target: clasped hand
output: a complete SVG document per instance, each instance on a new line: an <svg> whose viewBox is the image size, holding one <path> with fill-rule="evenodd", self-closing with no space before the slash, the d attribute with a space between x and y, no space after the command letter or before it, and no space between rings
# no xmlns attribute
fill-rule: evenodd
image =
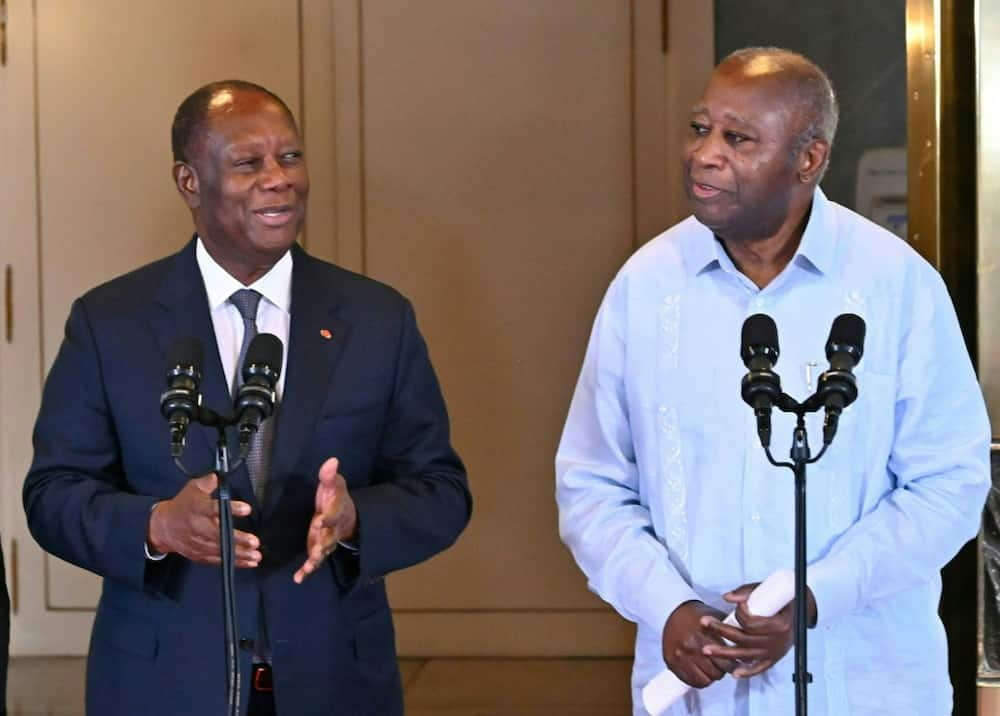
<svg viewBox="0 0 1000 716"><path fill-rule="evenodd" d="M218 479L214 472L188 481L174 498L160 502L151 513L147 530L147 544L152 552L162 554L175 553L199 564L218 565L221 561L218 501L211 496L218 486ZM306 536L306 560L293 576L295 582L300 583L317 569L341 541L355 539L357 532L357 512L344 478L338 473L339 461L330 457L319 469L314 512ZM262 558L259 537L248 532L234 530L234 546L235 566L239 568L253 568L258 566ZM251 504L241 501L231 501L231 511L234 516L245 517L251 514Z"/></svg>
<svg viewBox="0 0 1000 716"><path fill-rule="evenodd" d="M755 676L767 670L787 653L794 641L794 601L773 616L765 617L751 614L747 608L747 600L757 583L742 586L724 595L725 601L735 605L738 626L724 625L725 614L699 601L689 601L678 607L667 620L662 637L663 658L671 671L691 687L702 688L721 678L727 673L739 678ZM814 623L817 609L810 590L807 594L807 608L809 624Z"/></svg>

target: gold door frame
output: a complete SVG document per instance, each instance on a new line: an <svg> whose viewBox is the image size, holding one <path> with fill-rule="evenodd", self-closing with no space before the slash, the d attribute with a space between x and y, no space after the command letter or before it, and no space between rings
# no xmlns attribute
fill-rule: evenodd
<svg viewBox="0 0 1000 716"><path fill-rule="evenodd" d="M966 341L980 372L980 379L986 389L994 370L1000 375L1000 361L990 366L991 352L984 340L1000 346L1000 331L994 341L981 316L989 315L988 302L983 301L985 282L977 279L977 267L983 266L983 240L977 240L977 227L1000 226L1000 213L990 220L982 213L994 208L980 191L988 187L977 167L977 102L986 92L977 82L987 71L981 60L983 15L1000 16L995 0L906 0L908 151L908 222L910 243L939 270L949 289ZM984 615L982 549L965 548L944 571L941 614L949 635L949 664L955 689L955 713L973 713L972 685L977 666L980 686L991 682L989 670L984 669ZM984 704L1000 694L1000 689L979 689L979 713L1000 716L1000 711ZM987 639L994 624L1000 640L1000 610L996 619L985 620ZM991 413L1000 420L1000 381ZM964 586L976 578L980 582L975 599ZM1000 307L1000 285L996 286L997 303ZM1000 686L1000 668L994 676ZM977 623L972 621L973 610L978 614ZM1000 31L995 34L1000 48ZM1000 434L995 422L994 434Z"/></svg>
<svg viewBox="0 0 1000 716"><path fill-rule="evenodd" d="M995 320L1000 308L1000 278L997 268L1000 263L1000 130L992 120L1000 114L1000 7L994 2L978 0L975 10L976 56L976 135L978 150L976 166L978 235L978 343L980 379L992 418L994 436L1000 435L1000 332ZM979 713L984 716L1000 714L1000 689L986 687L1000 687L1000 667L990 655L995 654L1000 636L1000 609L997 605L996 588L987 585L987 574L996 575L1000 569L997 551L997 528L1000 518L1000 503L994 500L997 490L997 469L994 468L994 489L987 504L980 541L978 644ZM1000 466L1000 446L995 436L993 450L994 463ZM987 594L994 595L991 604Z"/></svg>
<svg viewBox="0 0 1000 716"><path fill-rule="evenodd" d="M909 242L931 263L938 268L948 286L971 352L975 356L976 340L976 178L973 170L976 154L974 115L976 98L975 57L973 50L975 0L906 0Z"/></svg>

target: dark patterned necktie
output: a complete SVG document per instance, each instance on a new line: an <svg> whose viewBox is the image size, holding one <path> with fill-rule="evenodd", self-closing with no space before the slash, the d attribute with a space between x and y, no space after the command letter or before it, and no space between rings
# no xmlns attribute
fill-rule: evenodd
<svg viewBox="0 0 1000 716"><path fill-rule="evenodd" d="M249 451L245 460L253 490L259 504L262 504L270 463L271 445L273 436L274 420L272 416L261 423L260 427L251 440ZM242 370L249 344L258 332L256 317L261 294L253 289L240 289L230 296L229 301L237 308L244 322L244 333L233 383L233 395L237 392L243 381Z"/></svg>

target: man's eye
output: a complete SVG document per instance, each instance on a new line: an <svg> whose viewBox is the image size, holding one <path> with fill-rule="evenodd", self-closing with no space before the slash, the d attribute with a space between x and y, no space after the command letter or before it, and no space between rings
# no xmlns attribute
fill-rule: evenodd
<svg viewBox="0 0 1000 716"><path fill-rule="evenodd" d="M695 135L703 136L709 132L709 128L699 123L695 122L691 122L690 126L693 131Z"/></svg>
<svg viewBox="0 0 1000 716"><path fill-rule="evenodd" d="M251 167L255 165L257 161L255 158L243 158L235 161L234 166L243 168L247 167Z"/></svg>
<svg viewBox="0 0 1000 716"><path fill-rule="evenodd" d="M295 161L302 158L303 154L301 151L294 151L292 152L288 152L281 156L285 161Z"/></svg>
<svg viewBox="0 0 1000 716"><path fill-rule="evenodd" d="M738 133L730 132L726 135L729 142L733 144L739 144L744 142L749 141L749 137Z"/></svg>

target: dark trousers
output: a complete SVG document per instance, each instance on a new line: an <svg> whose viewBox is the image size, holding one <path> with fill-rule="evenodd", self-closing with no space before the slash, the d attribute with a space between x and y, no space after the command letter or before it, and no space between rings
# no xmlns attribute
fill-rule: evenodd
<svg viewBox="0 0 1000 716"><path fill-rule="evenodd" d="M0 546L0 716L6 716L7 711L6 706L7 677L9 657L10 611L10 600L6 582L2 546Z"/></svg>

